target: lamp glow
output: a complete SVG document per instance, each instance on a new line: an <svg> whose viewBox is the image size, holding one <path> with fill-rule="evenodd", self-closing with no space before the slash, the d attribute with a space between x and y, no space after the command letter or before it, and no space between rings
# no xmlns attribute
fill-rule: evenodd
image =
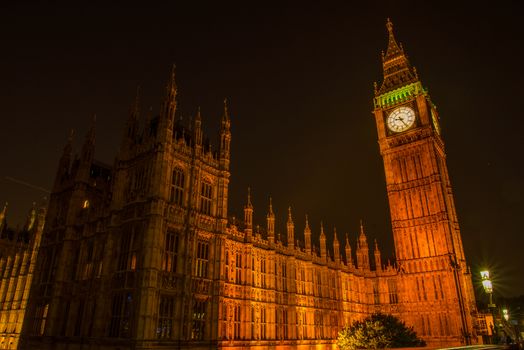
<svg viewBox="0 0 524 350"><path fill-rule="evenodd" d="M504 309L502 310L504 319L507 321L509 320L509 313L507 309Z"/></svg>
<svg viewBox="0 0 524 350"><path fill-rule="evenodd" d="M488 308L493 308L496 306L494 305L492 300L493 288L492 282L490 279L490 274L488 270L482 270L484 271L480 271L480 272L482 283L484 290L489 297L489 301Z"/></svg>
<svg viewBox="0 0 524 350"><path fill-rule="evenodd" d="M483 279L482 284L486 293L488 293L488 294L493 292L493 288L492 283L490 280L484 280Z"/></svg>

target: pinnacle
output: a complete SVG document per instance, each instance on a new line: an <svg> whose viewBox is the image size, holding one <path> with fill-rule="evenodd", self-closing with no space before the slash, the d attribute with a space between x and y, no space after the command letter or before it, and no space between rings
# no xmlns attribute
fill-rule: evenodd
<svg viewBox="0 0 524 350"><path fill-rule="evenodd" d="M393 24L388 17L386 24L386 26L388 33L388 44L385 55L382 51L383 72L384 78L380 89L375 89L375 95L379 95L411 83L418 81L418 77L417 75L411 66L402 46L398 44L395 38L393 30Z"/></svg>

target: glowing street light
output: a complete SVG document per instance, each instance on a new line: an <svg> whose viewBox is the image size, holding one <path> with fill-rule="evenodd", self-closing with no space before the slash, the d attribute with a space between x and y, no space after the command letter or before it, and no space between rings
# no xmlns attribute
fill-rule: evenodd
<svg viewBox="0 0 524 350"><path fill-rule="evenodd" d="M485 291L489 296L489 301L488 308L495 308L496 306L497 305L493 304L492 298L493 290L492 280L491 282L489 271L485 270L480 272L482 281L482 284Z"/></svg>
<svg viewBox="0 0 524 350"><path fill-rule="evenodd" d="M507 309L504 309L502 310L504 319L507 321L509 320L509 313Z"/></svg>

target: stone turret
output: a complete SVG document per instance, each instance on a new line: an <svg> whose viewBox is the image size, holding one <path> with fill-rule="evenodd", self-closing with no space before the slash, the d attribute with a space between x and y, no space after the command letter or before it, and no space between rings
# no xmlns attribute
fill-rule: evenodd
<svg viewBox="0 0 524 350"><path fill-rule="evenodd" d="M340 247L339 242L337 236L336 228L334 228L333 248L334 254L334 259L337 264L341 263L340 262Z"/></svg>
<svg viewBox="0 0 524 350"><path fill-rule="evenodd" d="M275 216L273 210L272 203L272 199L270 196L269 201L269 208L268 213L266 218L267 220L267 232L268 242L272 245L275 241Z"/></svg>
<svg viewBox="0 0 524 350"><path fill-rule="evenodd" d="M374 241L374 255L376 271L381 271L382 269L381 259L381 255L376 238Z"/></svg>
<svg viewBox="0 0 524 350"><path fill-rule="evenodd" d="M294 238L294 223L292 219L291 208L290 206L288 209L287 232L287 243L289 248L294 249L294 243L295 245Z"/></svg>
<svg viewBox="0 0 524 350"><path fill-rule="evenodd" d="M350 245L349 240L347 233L346 232L345 248L347 267L352 268L354 267L352 257L352 250Z"/></svg>
<svg viewBox="0 0 524 350"><path fill-rule="evenodd" d="M367 239L365 234L362 222L361 221L360 228L360 233L357 242L357 264L359 269L364 270L368 270L370 269L369 258L369 248L367 243Z"/></svg>
<svg viewBox="0 0 524 350"><path fill-rule="evenodd" d="M306 214L305 219L304 237L305 241L305 248L306 252L310 254L312 253L311 240L311 232L308 221L308 217Z"/></svg>
<svg viewBox="0 0 524 350"><path fill-rule="evenodd" d="M321 257L323 260L327 259L327 258L326 237L324 231L322 222L321 221L320 230L320 249Z"/></svg>
<svg viewBox="0 0 524 350"><path fill-rule="evenodd" d="M246 237L248 241L251 241L252 237L253 229L253 207L251 201L250 189L248 186L247 202L244 208L244 217L245 229Z"/></svg>

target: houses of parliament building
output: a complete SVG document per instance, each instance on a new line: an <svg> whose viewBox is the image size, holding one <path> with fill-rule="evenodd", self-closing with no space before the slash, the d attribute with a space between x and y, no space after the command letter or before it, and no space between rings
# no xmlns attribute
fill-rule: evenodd
<svg viewBox="0 0 524 350"><path fill-rule="evenodd" d="M215 151L205 140L199 111L189 126L177 119L177 88L173 71L168 83L166 97L158 116L139 117L138 100L126 123L120 149L112 167L94 160L95 128L89 130L79 154L73 156L70 138L60 158L53 187L46 209L33 208L24 229L15 232L5 225L5 209L0 217L0 349L82 349L105 350L150 349L334 349L338 333L344 326L378 311L397 315L431 346L466 344L473 339L475 302L469 269L465 259L436 108L401 46L395 40L392 23L387 20L388 45L383 57L383 82L375 86L374 109L379 146L384 165L396 256L394 264L383 264L377 243L368 242L362 223L356 246L350 246L348 238L339 242L336 232L325 232L321 226L319 242L314 241L307 218L298 220L289 208L284 236L275 235L275 215L270 201L265 225L255 225L249 191L245 202L243 222L228 220L228 193L230 170L231 119L225 102L219 133L219 144ZM332 247L325 244L327 235L334 237Z"/></svg>

